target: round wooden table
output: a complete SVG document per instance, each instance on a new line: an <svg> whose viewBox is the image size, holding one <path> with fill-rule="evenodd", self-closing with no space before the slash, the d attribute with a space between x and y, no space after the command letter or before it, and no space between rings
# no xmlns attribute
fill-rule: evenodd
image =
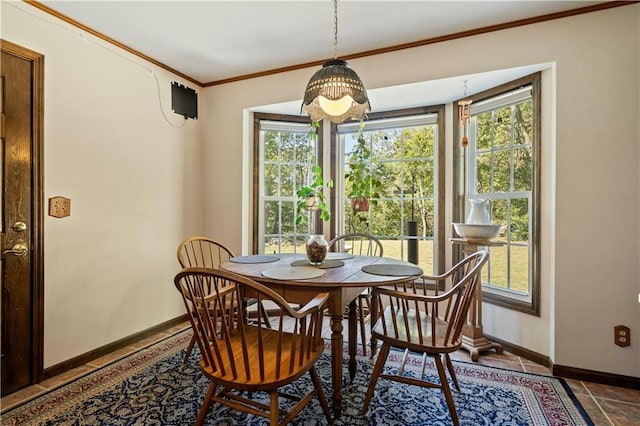
<svg viewBox="0 0 640 426"><path fill-rule="evenodd" d="M328 311L330 316L331 336L331 351L333 399L334 416L340 416L342 409L342 394L343 382L342 359L344 342L342 321L345 306L349 306L348 320L349 366L350 379L354 378L356 370L356 339L357 327L356 298L365 288L380 285L390 285L411 281L422 274L418 267L410 263L388 258L345 254L345 258L339 259L338 266L319 269L324 272L321 276L303 279L294 278L300 274L294 269L303 267L306 271L309 266L291 266L292 262L303 263L307 256L303 254L281 254L270 256L256 255L256 261L260 257L261 263L251 263L251 256L243 256L240 262L228 261L221 264L219 268L248 277L276 291L290 303L304 305L320 292L329 292ZM415 268L419 273L412 275L381 275L364 272L362 268L370 265L389 265L388 269L393 269L393 265L397 265L398 269Z"/></svg>

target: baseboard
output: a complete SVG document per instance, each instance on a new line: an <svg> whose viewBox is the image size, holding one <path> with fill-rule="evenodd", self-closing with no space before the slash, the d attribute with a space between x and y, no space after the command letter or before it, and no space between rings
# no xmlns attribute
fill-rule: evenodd
<svg viewBox="0 0 640 426"><path fill-rule="evenodd" d="M554 365L552 369L553 375L565 378L614 386L635 389L640 389L640 378L590 370L567 366L558 365Z"/></svg>
<svg viewBox="0 0 640 426"><path fill-rule="evenodd" d="M491 341L501 344L505 350L509 352L549 368L554 376L620 387L635 389L640 389L640 378L590 370L567 366L558 365L554 365L549 357L537 353L492 336L484 335Z"/></svg>
<svg viewBox="0 0 640 426"><path fill-rule="evenodd" d="M484 334L486 338L493 342L500 343L503 347L503 348L509 352L531 361L549 368L552 366L552 362L549 357L530 350L526 348L522 347L495 337Z"/></svg>
<svg viewBox="0 0 640 426"><path fill-rule="evenodd" d="M119 349L163 331L189 320L188 314L184 315L164 322L113 342L52 366L44 369L43 376L43 380L45 380L85 364L95 359L113 352Z"/></svg>

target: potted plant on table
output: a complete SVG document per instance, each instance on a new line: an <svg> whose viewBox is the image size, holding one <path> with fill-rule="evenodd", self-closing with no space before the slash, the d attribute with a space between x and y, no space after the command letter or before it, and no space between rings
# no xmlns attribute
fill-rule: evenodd
<svg viewBox="0 0 640 426"><path fill-rule="evenodd" d="M345 181L350 184L350 189L347 195L350 199L353 210L356 212L368 211L370 203L375 204L380 197L383 187L382 181L380 179L380 172L375 166L375 160L372 156L372 152L363 136L364 123L362 122L360 125L357 141L352 150L348 155L348 168L345 174Z"/></svg>

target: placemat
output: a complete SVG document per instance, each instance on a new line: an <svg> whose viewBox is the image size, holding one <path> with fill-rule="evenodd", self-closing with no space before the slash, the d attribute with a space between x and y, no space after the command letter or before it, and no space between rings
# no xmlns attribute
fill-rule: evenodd
<svg viewBox="0 0 640 426"><path fill-rule="evenodd" d="M323 270L315 267L309 267L301 266L299 267L284 267L269 269L262 272L263 276L268 278L286 280L300 280L320 277L327 272Z"/></svg>
<svg viewBox="0 0 640 426"><path fill-rule="evenodd" d="M328 260L345 260L353 258L354 256L353 254L342 252L328 252L326 258Z"/></svg>
<svg viewBox="0 0 640 426"><path fill-rule="evenodd" d="M422 269L418 267L409 265L393 264L374 264L362 267L362 271L372 274L376 275L393 276L411 276L415 275L418 276L423 274Z"/></svg>
<svg viewBox="0 0 640 426"><path fill-rule="evenodd" d="M291 266L308 266L322 269L326 269L344 266L344 262L338 260L326 259L323 264L319 265L311 265L307 259L302 259L291 262Z"/></svg>
<svg viewBox="0 0 640 426"><path fill-rule="evenodd" d="M246 256L239 256L233 257L229 259L231 262L238 263L250 264L259 263L268 263L277 261L281 258L271 255L248 255Z"/></svg>

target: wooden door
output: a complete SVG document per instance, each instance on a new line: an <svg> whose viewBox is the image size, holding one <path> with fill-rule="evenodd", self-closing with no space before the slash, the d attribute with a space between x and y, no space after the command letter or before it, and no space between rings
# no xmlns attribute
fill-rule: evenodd
<svg viewBox="0 0 640 426"><path fill-rule="evenodd" d="M42 357L43 327L42 220L42 176L41 172L43 59L41 55L2 40L1 45L2 55L0 64L0 106L1 116L0 145L2 185L0 206L2 219L0 224L2 260L0 274L2 284L1 301L2 307L1 322L1 392L3 396L41 380L43 367Z"/></svg>

